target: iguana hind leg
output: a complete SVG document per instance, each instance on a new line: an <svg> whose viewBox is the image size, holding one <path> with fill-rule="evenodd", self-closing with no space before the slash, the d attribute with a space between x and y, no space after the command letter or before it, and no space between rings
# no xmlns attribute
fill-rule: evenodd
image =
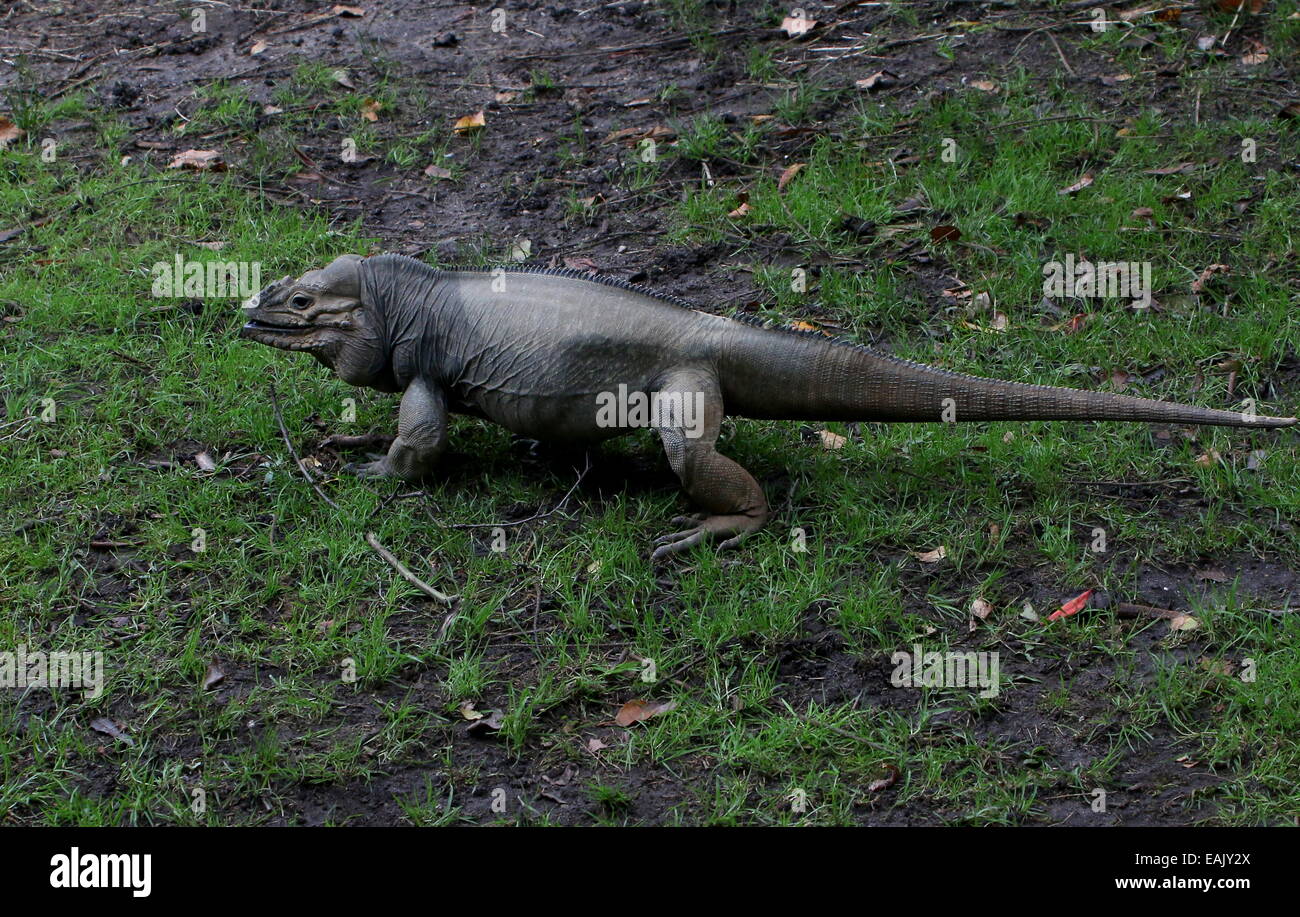
<svg viewBox="0 0 1300 917"><path fill-rule="evenodd" d="M385 457L373 462L345 466L351 471L362 477L392 476L414 483L431 473L446 444L447 415L445 397L440 389L417 378L410 383L404 393L399 411L398 434Z"/></svg>
<svg viewBox="0 0 1300 917"><path fill-rule="evenodd" d="M761 528L769 516L767 501L759 485L743 467L717 452L715 446L723 414L721 394L715 377L705 370L684 370L674 373L660 388L660 396L669 395L675 405L678 394L682 402L702 407L702 412L683 411L682 422L660 427L658 431L670 464L692 500L708 512L691 517L678 517L673 523L692 526L658 538L652 558L656 560L691 548L703 542L720 539L719 550L733 548L744 538Z"/></svg>

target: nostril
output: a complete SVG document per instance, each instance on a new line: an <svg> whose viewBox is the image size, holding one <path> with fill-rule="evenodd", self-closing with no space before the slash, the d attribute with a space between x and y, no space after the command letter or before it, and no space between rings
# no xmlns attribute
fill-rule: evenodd
<svg viewBox="0 0 1300 917"><path fill-rule="evenodd" d="M246 300L241 305L242 310L254 310L258 308L260 300L260 294L255 294L255 295Z"/></svg>

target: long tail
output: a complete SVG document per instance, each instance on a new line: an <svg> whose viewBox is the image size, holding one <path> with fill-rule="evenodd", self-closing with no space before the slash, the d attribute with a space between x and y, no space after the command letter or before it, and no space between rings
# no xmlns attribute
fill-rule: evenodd
<svg viewBox="0 0 1300 917"><path fill-rule="evenodd" d="M1054 419L1143 421L1268 428L1295 425L1298 419L1208 408L1108 393L994 380L952 372L888 356L847 342L828 339L820 334L750 326L722 352L719 369L728 412L757 418L862 421L945 421Z"/></svg>

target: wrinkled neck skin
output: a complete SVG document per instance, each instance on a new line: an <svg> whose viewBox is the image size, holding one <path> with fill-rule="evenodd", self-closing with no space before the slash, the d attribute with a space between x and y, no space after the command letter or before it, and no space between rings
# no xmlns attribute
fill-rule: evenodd
<svg viewBox="0 0 1300 917"><path fill-rule="evenodd" d="M415 378L433 379L442 376L436 359L441 351L437 337L440 321L439 272L412 259L390 255L381 255L366 259L360 264L361 298L381 325L377 330L387 346L388 378L367 382L370 386L383 391L403 390Z"/></svg>

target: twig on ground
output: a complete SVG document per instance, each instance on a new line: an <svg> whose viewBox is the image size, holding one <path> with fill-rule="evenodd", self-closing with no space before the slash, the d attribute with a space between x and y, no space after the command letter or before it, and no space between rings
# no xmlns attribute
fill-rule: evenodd
<svg viewBox="0 0 1300 917"><path fill-rule="evenodd" d="M591 467L590 456L587 456L585 466L575 482L561 500L551 509L543 513L537 513L525 519L507 522L451 524L446 527L456 529L489 528L516 526L546 518L562 510L589 472Z"/></svg>
<svg viewBox="0 0 1300 917"><path fill-rule="evenodd" d="M286 429L279 404L278 395L273 385L269 388L275 417L284 442L301 474L317 494L331 507L337 510L342 510L320 487L304 466L298 452L292 444Z"/></svg>
<svg viewBox="0 0 1300 917"><path fill-rule="evenodd" d="M430 597L437 601L450 605L457 600L459 596L449 596L437 590L423 581L392 554L378 539L374 533L368 532L365 536L365 540L377 553L405 579L411 584ZM450 621L443 623L440 633L445 631Z"/></svg>

